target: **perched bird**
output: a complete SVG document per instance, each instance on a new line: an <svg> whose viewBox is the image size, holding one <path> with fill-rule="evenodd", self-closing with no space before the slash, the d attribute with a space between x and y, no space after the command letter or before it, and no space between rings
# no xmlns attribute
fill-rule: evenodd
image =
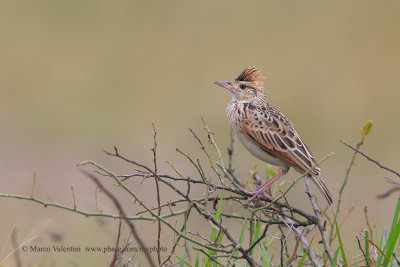
<svg viewBox="0 0 400 267"><path fill-rule="evenodd" d="M315 159L306 145L301 139L290 120L281 112L270 103L266 97L263 88L262 75L260 70L254 67L249 67L242 71L234 81L217 81L216 84L229 90L232 95L232 99L226 108L227 115L235 133L247 149L255 156L261 160L281 168L277 175L262 185L254 191L240 190L252 196L248 199L248 203L254 200L257 196L262 195L270 199L274 199L264 191L269 187L278 179L286 174L292 166L298 173L303 173L315 166L308 175L315 183L321 191L330 205L333 203L331 195L326 186L320 177L320 168L317 168Z"/></svg>

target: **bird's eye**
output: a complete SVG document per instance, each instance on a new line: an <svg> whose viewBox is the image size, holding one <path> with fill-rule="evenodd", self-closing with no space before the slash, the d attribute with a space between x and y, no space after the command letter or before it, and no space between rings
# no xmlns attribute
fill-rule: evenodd
<svg viewBox="0 0 400 267"><path fill-rule="evenodd" d="M246 87L246 85L242 84L240 84L239 88L240 86L240 89L244 90Z"/></svg>

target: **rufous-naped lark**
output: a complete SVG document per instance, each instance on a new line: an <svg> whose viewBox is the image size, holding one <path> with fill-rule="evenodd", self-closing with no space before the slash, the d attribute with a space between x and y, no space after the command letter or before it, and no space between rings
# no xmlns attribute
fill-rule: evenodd
<svg viewBox="0 0 400 267"><path fill-rule="evenodd" d="M303 173L309 170L308 177L310 177L321 191L330 205L334 203L327 187L320 177L320 168L317 167L315 159L306 145L299 136L290 120L281 112L276 108L270 104L264 93L261 71L254 67L249 67L242 71L234 81L217 81L216 84L229 90L232 94L232 98L227 107L227 115L236 135L250 152L260 160L282 168L274 178L268 180L256 190L250 191L241 188L241 191L252 196L248 199L248 203L261 195L273 200L265 191L269 187L278 179L286 174L292 166L298 173Z"/></svg>

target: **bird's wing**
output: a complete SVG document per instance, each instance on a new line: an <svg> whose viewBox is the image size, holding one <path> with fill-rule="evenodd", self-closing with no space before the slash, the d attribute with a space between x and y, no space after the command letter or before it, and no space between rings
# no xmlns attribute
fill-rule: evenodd
<svg viewBox="0 0 400 267"><path fill-rule="evenodd" d="M262 148L266 152L304 171L306 171L317 164L315 159L305 144L298 135L289 119L279 111L273 108L266 112L265 109L250 108L244 109L247 114L246 119L241 122L241 131L250 141L254 142ZM317 166L310 172L314 175L319 176L320 170Z"/></svg>

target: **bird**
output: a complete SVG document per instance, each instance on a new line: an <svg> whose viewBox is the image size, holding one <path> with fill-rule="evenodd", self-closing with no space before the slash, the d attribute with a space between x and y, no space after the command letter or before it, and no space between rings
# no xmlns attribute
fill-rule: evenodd
<svg viewBox="0 0 400 267"><path fill-rule="evenodd" d="M321 177L321 171L314 157L309 149L296 131L291 121L278 109L271 104L264 93L263 76L260 69L252 66L245 69L232 81L215 81L216 84L230 91L232 98L227 107L226 113L235 134L251 154L265 162L280 167L280 171L272 178L268 180L254 191L249 191L241 187L240 190L250 196L247 201L248 204L259 196L264 196L271 200L274 198L265 192L276 180L287 174L291 167L302 174L308 171L308 175L320 190L330 206L333 202L332 197L327 187Z"/></svg>

